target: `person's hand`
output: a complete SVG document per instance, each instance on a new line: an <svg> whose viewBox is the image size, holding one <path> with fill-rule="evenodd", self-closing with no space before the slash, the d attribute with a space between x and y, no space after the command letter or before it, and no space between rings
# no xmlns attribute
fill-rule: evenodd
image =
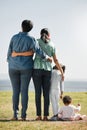
<svg viewBox="0 0 87 130"><path fill-rule="evenodd" d="M52 58L48 57L47 60L48 61L52 63Z"/></svg>
<svg viewBox="0 0 87 130"><path fill-rule="evenodd" d="M18 55L14 50L11 55L13 57L19 56Z"/></svg>
<svg viewBox="0 0 87 130"><path fill-rule="evenodd" d="M82 105L78 103L77 106L81 106Z"/></svg>
<svg viewBox="0 0 87 130"><path fill-rule="evenodd" d="M60 96L61 100L63 96L61 94Z"/></svg>

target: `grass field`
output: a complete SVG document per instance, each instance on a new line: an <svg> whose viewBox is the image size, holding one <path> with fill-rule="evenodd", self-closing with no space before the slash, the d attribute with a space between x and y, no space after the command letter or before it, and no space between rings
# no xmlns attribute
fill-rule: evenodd
<svg viewBox="0 0 87 130"><path fill-rule="evenodd" d="M35 104L34 99L34 92L29 92L29 103L27 113L27 118L30 120L24 121L13 121L9 120L11 119L13 114L12 111L12 92L8 92L4 91L6 92L0 92L0 130L49 130L47 129L52 130L87 130L87 121L71 121L73 122L65 121L67 122L61 121L54 121L56 122L48 121L28 121L34 119L36 118ZM87 92L77 92L79 93L71 92L66 92L68 93L64 93L64 95L70 95L73 99L73 104L75 105L79 103L81 103L82 108L80 113L82 114L86 114L87 116ZM52 115L52 113L51 104L50 106L50 112L49 119ZM62 103L60 100L60 105L62 105ZM21 110L21 105L19 106L20 108ZM19 118L20 116L20 111L19 113ZM43 98L42 97L42 102L43 102ZM42 104L43 107L43 103Z"/></svg>

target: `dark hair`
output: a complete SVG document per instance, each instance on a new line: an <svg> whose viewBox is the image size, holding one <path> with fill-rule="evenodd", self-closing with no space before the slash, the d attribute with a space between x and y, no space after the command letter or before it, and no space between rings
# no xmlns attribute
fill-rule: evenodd
<svg viewBox="0 0 87 130"><path fill-rule="evenodd" d="M62 69L64 73L65 71L65 65L62 65ZM58 69L56 65L52 67L54 68L52 69Z"/></svg>
<svg viewBox="0 0 87 130"><path fill-rule="evenodd" d="M63 65L62 68L63 72L65 72L65 65Z"/></svg>
<svg viewBox="0 0 87 130"><path fill-rule="evenodd" d="M33 25L32 21L28 20L24 20L21 25L23 30L23 32L27 32L31 31L32 27L33 29Z"/></svg>
<svg viewBox="0 0 87 130"><path fill-rule="evenodd" d="M49 30L47 29L49 28L43 28L40 33L42 36L44 33L49 36L50 34Z"/></svg>
<svg viewBox="0 0 87 130"><path fill-rule="evenodd" d="M56 65L52 67L54 68L52 69L58 69Z"/></svg>
<svg viewBox="0 0 87 130"><path fill-rule="evenodd" d="M72 98L69 96L64 96L63 98L63 102L65 105L69 105L72 101Z"/></svg>
<svg viewBox="0 0 87 130"><path fill-rule="evenodd" d="M43 43L48 43L50 39L50 34L48 28L43 28L40 33L41 37L41 39L45 42Z"/></svg>

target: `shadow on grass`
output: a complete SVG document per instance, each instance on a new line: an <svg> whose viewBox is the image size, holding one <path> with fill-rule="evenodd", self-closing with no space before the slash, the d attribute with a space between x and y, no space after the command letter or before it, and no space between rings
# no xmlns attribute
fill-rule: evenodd
<svg viewBox="0 0 87 130"><path fill-rule="evenodd" d="M28 120L30 119L24 120L19 120L21 119L14 121L16 120L6 119L0 119L0 122L35 122L33 121L37 122L41 122L39 121L33 120ZM82 122L87 122L87 118L86 120L72 121L68 120L59 120L55 121L49 120L45 122L51 122L49 123L54 122L75 122L73 123L77 122L75 123L79 122L77 123ZM42 122L43 122L45 121L40 121Z"/></svg>
<svg viewBox="0 0 87 130"><path fill-rule="evenodd" d="M8 122L12 120L9 119L0 119L0 122Z"/></svg>

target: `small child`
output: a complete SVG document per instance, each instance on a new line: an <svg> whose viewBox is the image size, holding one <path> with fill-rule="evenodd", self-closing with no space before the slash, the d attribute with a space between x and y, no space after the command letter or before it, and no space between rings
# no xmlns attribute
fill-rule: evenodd
<svg viewBox="0 0 87 130"><path fill-rule="evenodd" d="M60 73L59 72L59 71L56 66L56 64L53 68L51 78L51 84L50 93L50 97L52 105L53 115L50 120L53 121L51 120L56 121L58 117L59 103L59 99L62 98L63 93L64 89L64 81L62 81L62 77ZM65 70L65 66L63 65L62 65L61 66L64 74Z"/></svg>
<svg viewBox="0 0 87 130"><path fill-rule="evenodd" d="M78 113L81 109L81 105L79 104L76 106L75 106L71 104L72 102L72 100L70 96L64 96L63 99L64 106L61 107L58 113L58 118L62 120L72 120L70 121L77 120L81 120L86 118L84 117L87 117L86 115L82 115Z"/></svg>

